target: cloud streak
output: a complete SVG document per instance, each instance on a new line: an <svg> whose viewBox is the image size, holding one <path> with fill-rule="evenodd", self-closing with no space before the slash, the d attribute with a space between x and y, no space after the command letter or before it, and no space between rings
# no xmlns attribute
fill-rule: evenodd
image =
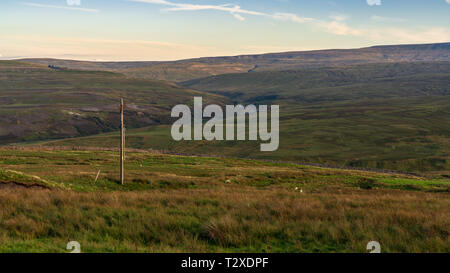
<svg viewBox="0 0 450 273"><path fill-rule="evenodd" d="M266 14L264 13L253 11L242 9L240 6L231 4L217 5L203 5L195 4L175 3L163 0L130 0L128 1L147 3L152 4L156 4L168 6L170 7L163 10L170 11L191 11L210 10L214 10L228 12L232 14L243 14L254 15L265 16Z"/></svg>
<svg viewBox="0 0 450 273"><path fill-rule="evenodd" d="M84 8L73 6L65 6L51 5L43 4L28 2L23 2L22 4L27 6L41 8L60 9L68 10L79 11L94 13L99 12L99 10L95 9Z"/></svg>
<svg viewBox="0 0 450 273"><path fill-rule="evenodd" d="M214 5L204 5L196 4L176 3L164 0L126 0L129 1L167 6L162 10L171 12L182 11L194 11L211 10L227 12L234 16L237 20L244 21L244 15L260 16L279 21L284 21L302 24L306 23L321 30L335 35L360 37L372 40L376 42L390 42L394 41L403 42L442 42L450 40L450 32L448 28L422 28L414 30L393 27L387 28L379 28L353 27L347 24L348 15L332 15L330 20L324 20L299 16L291 13L282 13L278 12L272 14L256 11L244 9L239 6L234 4ZM373 15L370 20L381 22L400 22L405 20L398 18L393 18L377 16ZM382 4L380 0L366 0L368 5L374 6ZM445 1L450 2L450 0Z"/></svg>
<svg viewBox="0 0 450 273"><path fill-rule="evenodd" d="M371 18L372 21L379 22L405 22L405 19L400 18L388 17L380 16L376 15L372 15Z"/></svg>
<svg viewBox="0 0 450 273"><path fill-rule="evenodd" d="M66 0L67 4L67 5L72 6L80 6L81 4L81 0Z"/></svg>
<svg viewBox="0 0 450 273"><path fill-rule="evenodd" d="M374 6L376 5L378 6L382 4L381 1L382 0L367 0L367 4L370 6Z"/></svg>
<svg viewBox="0 0 450 273"><path fill-rule="evenodd" d="M213 5L176 3L165 0L126 0L129 1L168 6L163 11L175 12L180 11L198 11L211 10L227 12L231 14L236 20L245 21L245 15L261 16L279 21L287 21L300 24L309 23L329 33L337 35L343 35L360 36L368 38L379 37L383 36L378 34L383 31L372 28L357 28L349 26L346 22L348 18L346 15L335 15L331 16L331 20L321 20L313 18L303 17L290 13L283 13L277 12L272 14L256 11L244 9L237 5L233 4ZM393 23L406 21L401 18L386 17L374 15L370 19L375 22L389 22ZM412 37L411 41L419 41L418 36L404 29L405 34L399 37ZM382 5L382 0L366 0L367 4L371 6L378 6ZM418 35L423 34L429 36L430 33L436 32L436 28L430 28L430 29L417 32ZM398 35L401 31L397 28L390 28L390 32ZM443 40L448 39L447 33L442 29L437 32L444 33ZM450 0L445 1L450 4Z"/></svg>
<svg viewBox="0 0 450 273"><path fill-rule="evenodd" d="M213 5L188 4L184 3L174 3L169 1L161 0L128 0L128 1L169 6L162 11L198 11L211 10L227 12L234 16L237 19L244 22L245 18L243 15L261 16L271 18L276 20L285 21L290 21L298 23L302 23L314 21L314 18L308 18L300 17L294 14L288 13L280 13L270 14L257 11L247 10L242 8L238 5L233 4Z"/></svg>

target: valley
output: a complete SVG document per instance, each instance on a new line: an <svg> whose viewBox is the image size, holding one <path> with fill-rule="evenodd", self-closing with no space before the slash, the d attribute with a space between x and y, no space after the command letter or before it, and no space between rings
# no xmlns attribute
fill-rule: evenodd
<svg viewBox="0 0 450 273"><path fill-rule="evenodd" d="M350 65L307 69L224 74L175 83L159 80L133 79L116 72L50 69L45 66L20 62L2 62L2 108L0 140L3 144L23 143L65 146L118 147L118 125L117 98L123 96L128 104L126 114L128 148L150 149L182 154L194 154L322 164L328 165L393 170L448 175L450 147L450 88L448 80L450 76L450 62L439 61L435 62L410 62ZM176 120L170 117L170 109L180 103L192 105L194 96L201 96L206 104L216 103L220 105L231 104L280 105L280 146L276 152L266 153L259 151L260 142L238 141L195 141L175 142L170 135L170 125Z"/></svg>

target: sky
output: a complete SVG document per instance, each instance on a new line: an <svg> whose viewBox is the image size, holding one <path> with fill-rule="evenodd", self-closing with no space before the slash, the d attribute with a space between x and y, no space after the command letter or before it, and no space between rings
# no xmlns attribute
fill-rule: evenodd
<svg viewBox="0 0 450 273"><path fill-rule="evenodd" d="M339 48L357 48L376 45L450 42L450 0L250 0L33 0L0 0L0 59L12 59L28 57L72 59L100 61L158 61L210 56L225 56L247 54Z"/></svg>

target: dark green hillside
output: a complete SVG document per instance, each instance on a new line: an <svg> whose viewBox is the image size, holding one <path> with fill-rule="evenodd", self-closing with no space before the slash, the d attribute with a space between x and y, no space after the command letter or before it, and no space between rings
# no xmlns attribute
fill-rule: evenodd
<svg viewBox="0 0 450 273"><path fill-rule="evenodd" d="M27 64L19 62L0 61L0 144L22 141L91 135L118 129L120 120L118 114L118 98L123 95L128 104L126 114L127 122L129 128L146 126L156 124L169 123L170 109L175 105L181 103L191 103L193 95L203 95L206 101L222 103L224 98L182 88L167 82L151 80L131 80L120 74L109 72L80 71L60 69L51 69L44 66Z"/></svg>
<svg viewBox="0 0 450 273"><path fill-rule="evenodd" d="M281 105L280 136L280 147L278 151L269 153L260 152L259 142L213 142L203 141L177 142L172 140L170 134L170 126L155 126L127 131L127 146L142 149L158 149L185 154L203 154L232 157L256 158L273 160L321 163L336 166L346 166L398 170L412 172L435 172L450 175L450 105L450 97L431 97L424 103L424 96L410 99L380 100L336 103L327 105L323 104L297 105ZM61 146L118 147L120 138L117 132L87 137L47 142L42 145Z"/></svg>
<svg viewBox="0 0 450 273"><path fill-rule="evenodd" d="M437 62L435 63L406 63L384 64L372 64L342 67L299 70L256 72L243 74L233 74L221 75L188 81L180 84L186 87L221 94L238 101L252 102L289 100L291 103L294 98L295 103L304 103L346 100L419 96L450 95L450 62Z"/></svg>
<svg viewBox="0 0 450 273"><path fill-rule="evenodd" d="M427 63L371 64L336 68L324 68L307 70L258 72L243 74L229 74L184 82L184 86L227 96L235 102L281 104L281 143L279 151L270 155L250 153L249 156L307 161L363 167L389 168L413 171L449 170L450 138L450 62L445 62Z"/></svg>
<svg viewBox="0 0 450 273"><path fill-rule="evenodd" d="M320 163L339 165L423 172L437 171L442 172L450 170L450 63L426 63L406 64L378 64L296 71L268 72L222 75L184 83L189 87L222 94L239 103L255 103L280 104L280 147L278 151L270 153L260 153L259 144L254 142L176 142L171 140L170 126L152 127L129 131L127 142L130 147L161 149L180 153L207 154L222 156L256 158ZM51 142L46 145L91 146L118 146L118 134L108 134L85 138Z"/></svg>

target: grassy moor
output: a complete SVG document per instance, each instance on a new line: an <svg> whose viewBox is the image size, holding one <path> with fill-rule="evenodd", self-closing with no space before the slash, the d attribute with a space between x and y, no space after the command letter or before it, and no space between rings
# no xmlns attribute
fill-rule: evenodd
<svg viewBox="0 0 450 273"><path fill-rule="evenodd" d="M0 235L2 252L63 252L67 242L76 238L82 245L83 252L365 252L366 243L374 238L383 243L383 252L449 252L449 179L427 178L411 175L351 170L343 170L292 164L272 163L250 160L176 156L136 151L127 153L127 182L123 187L118 184L117 168L118 152L92 149L85 151L28 147L0 149ZM99 178L95 181L97 170L101 171Z"/></svg>
<svg viewBox="0 0 450 273"><path fill-rule="evenodd" d="M193 59L170 62L95 62L49 59L25 59L0 62L0 252L66 252L66 243L75 240L81 244L82 252L253 252L262 253L295 252L367 252L366 246L369 241L379 241L383 252L450 252L450 43L385 46L348 50L327 50ZM175 141L171 136L171 108L179 104L193 105L193 97L202 97L204 104L280 105L280 148L274 152L259 152L260 141ZM119 173L120 118L118 105L120 96L125 100L126 153L125 160L125 184L120 186Z"/></svg>

